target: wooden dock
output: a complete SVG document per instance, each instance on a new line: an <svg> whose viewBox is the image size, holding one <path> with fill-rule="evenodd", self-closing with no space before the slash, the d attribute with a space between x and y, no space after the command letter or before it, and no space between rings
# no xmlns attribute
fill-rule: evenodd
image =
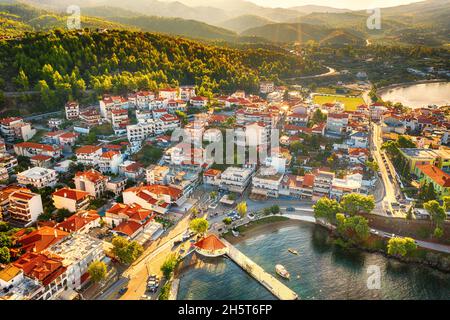
<svg viewBox="0 0 450 320"><path fill-rule="evenodd" d="M261 267L250 259L231 244L227 241L222 238L220 240L227 245L228 249L227 256L267 289L276 297L281 300L298 300L298 295L294 291L289 288L278 279L268 273Z"/></svg>

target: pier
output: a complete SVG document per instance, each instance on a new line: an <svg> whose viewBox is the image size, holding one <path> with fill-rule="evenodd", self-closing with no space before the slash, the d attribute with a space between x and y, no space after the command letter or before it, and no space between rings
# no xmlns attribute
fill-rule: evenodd
<svg viewBox="0 0 450 320"><path fill-rule="evenodd" d="M276 297L281 300L297 300L298 296L295 292L282 283L281 281L265 271L264 269L250 259L231 244L227 241L221 237L220 241L222 241L228 248L226 255L262 285L267 289Z"/></svg>

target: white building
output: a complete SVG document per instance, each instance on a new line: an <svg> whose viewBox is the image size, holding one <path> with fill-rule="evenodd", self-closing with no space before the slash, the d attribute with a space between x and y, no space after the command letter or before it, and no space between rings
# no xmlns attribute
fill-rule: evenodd
<svg viewBox="0 0 450 320"><path fill-rule="evenodd" d="M109 152L104 152L100 157L98 163L99 172L106 173L118 174L120 164L123 162L123 158L120 152L116 151L107 151Z"/></svg>
<svg viewBox="0 0 450 320"><path fill-rule="evenodd" d="M89 205L91 197L88 192L83 191L74 189L67 188L63 188L56 191L52 194L52 197L54 205L57 209L66 209L72 212L76 212L80 210L86 209Z"/></svg>
<svg viewBox="0 0 450 320"><path fill-rule="evenodd" d="M0 131L5 140L9 141L20 140L27 141L33 137L36 133L36 130L32 128L30 123L26 122L20 117L11 117L5 118L0 120Z"/></svg>
<svg viewBox="0 0 450 320"><path fill-rule="evenodd" d="M76 189L88 192L91 196L95 198L99 198L106 190L106 185L109 177L104 176L99 172L93 169L83 172L76 172L74 179Z"/></svg>
<svg viewBox="0 0 450 320"><path fill-rule="evenodd" d="M260 82L260 93L266 94L270 93L274 91L274 83L269 81L264 81Z"/></svg>
<svg viewBox="0 0 450 320"><path fill-rule="evenodd" d="M21 223L26 226L30 225L36 221L39 215L43 213L43 208L42 204L41 195L33 193L29 190L23 189L19 189L9 195L9 203L8 212L11 218L12 219Z"/></svg>
<svg viewBox="0 0 450 320"><path fill-rule="evenodd" d="M339 135L341 135L345 133L347 129L349 118L348 114L342 113L329 113L327 117L326 129L328 134L329 133Z"/></svg>
<svg viewBox="0 0 450 320"><path fill-rule="evenodd" d="M281 183L283 179L283 173L278 173L276 169L272 167L261 167L253 177L252 180L252 193L262 195L269 197L278 197L281 186Z"/></svg>
<svg viewBox="0 0 450 320"><path fill-rule="evenodd" d="M25 185L32 185L38 189L46 187L54 187L57 182L57 174L56 170L39 167L34 167L17 174L17 179L18 183Z"/></svg>
<svg viewBox="0 0 450 320"><path fill-rule="evenodd" d="M82 278L87 272L90 264L95 261L101 261L104 259L105 255L103 248L103 242L100 240L85 234L74 233L55 244L48 249L48 252L62 258L62 263L65 268L67 268L65 273L67 281L67 287L76 290L81 289L82 282Z"/></svg>
<svg viewBox="0 0 450 320"><path fill-rule="evenodd" d="M223 173L222 171L221 177L220 188L232 192L243 193L246 188L250 183L253 172L253 170L249 168L232 167L228 167Z"/></svg>
<svg viewBox="0 0 450 320"><path fill-rule="evenodd" d="M100 157L103 154L101 146L86 145L79 148L75 151L75 153L77 157L77 162L81 163L85 165L95 166L98 164Z"/></svg>
<svg viewBox="0 0 450 320"><path fill-rule="evenodd" d="M65 111L66 119L69 120L75 120L79 118L80 113L79 109L79 105L78 103L73 101L70 101L66 103L65 107Z"/></svg>

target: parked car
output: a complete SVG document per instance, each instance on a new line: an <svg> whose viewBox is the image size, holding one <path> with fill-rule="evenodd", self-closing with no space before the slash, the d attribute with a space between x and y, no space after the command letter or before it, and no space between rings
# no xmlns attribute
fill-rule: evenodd
<svg viewBox="0 0 450 320"><path fill-rule="evenodd" d="M295 208L291 207L289 207L285 210L289 212L295 211Z"/></svg>
<svg viewBox="0 0 450 320"><path fill-rule="evenodd" d="M122 287L119 291L119 295L123 295L124 294L128 291L128 287L126 286L124 287Z"/></svg>

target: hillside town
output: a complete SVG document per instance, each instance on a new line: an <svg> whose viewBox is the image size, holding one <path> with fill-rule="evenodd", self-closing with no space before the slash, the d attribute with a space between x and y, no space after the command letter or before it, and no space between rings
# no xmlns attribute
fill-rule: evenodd
<svg viewBox="0 0 450 320"><path fill-rule="evenodd" d="M250 218L230 213L247 211L251 214L266 208L289 213L300 207L312 211L313 205L325 198L339 202L347 195L362 195L374 202L372 214L388 219L408 219L431 220L433 215L424 203L435 200L441 203L450 195L450 117L448 108L431 106L413 109L367 99L356 105L343 102L324 102L317 98L326 96L302 88L280 87L267 80L261 83L259 96L237 91L230 95L208 97L197 95L195 86L161 88L157 92L141 91L120 95L104 95L96 105L81 105L76 101L68 101L61 112L39 115L31 118L11 117L0 119L0 179L2 183L0 191L0 299L71 299L75 297L108 299L118 292L126 295L123 278L133 279L128 264L141 261L155 273L172 250L166 244L180 237L185 241L190 238L189 221L199 216L208 219L210 234L220 234L230 229L230 219L235 224ZM226 129L235 133L231 144L244 149L244 161L220 162L207 151L212 145L222 146ZM247 161L251 147L270 151L255 162ZM95 263L106 267L106 272L99 285L95 279ZM185 142L173 139L173 132L181 129L189 139L188 151ZM278 133L276 145L270 137ZM238 209L244 203L247 210Z"/></svg>

